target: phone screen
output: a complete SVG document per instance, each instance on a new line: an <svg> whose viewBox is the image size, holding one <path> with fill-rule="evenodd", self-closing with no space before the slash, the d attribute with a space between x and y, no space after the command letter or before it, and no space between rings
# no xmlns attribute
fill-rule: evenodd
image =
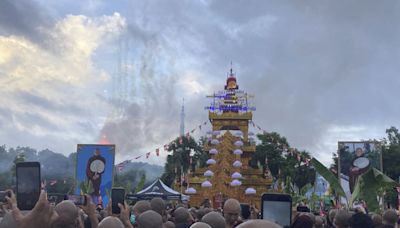
<svg viewBox="0 0 400 228"><path fill-rule="evenodd" d="M28 164L27 163L22 165L17 163L16 175L17 173L17 199L18 207L22 210L32 210L39 198L40 194L41 185L40 178L40 167L39 163Z"/></svg>
<svg viewBox="0 0 400 228"><path fill-rule="evenodd" d="M263 219L271 221L285 227L289 227L291 222L291 202L289 201L263 201L263 206L262 210Z"/></svg>
<svg viewBox="0 0 400 228"><path fill-rule="evenodd" d="M125 191L124 189L112 189L112 194L111 192L112 200L112 213L115 214L120 214L120 208L118 207L118 203L124 205Z"/></svg>
<svg viewBox="0 0 400 228"><path fill-rule="evenodd" d="M251 214L250 205L248 204L240 204L241 208L241 217L246 220L249 219L249 218Z"/></svg>

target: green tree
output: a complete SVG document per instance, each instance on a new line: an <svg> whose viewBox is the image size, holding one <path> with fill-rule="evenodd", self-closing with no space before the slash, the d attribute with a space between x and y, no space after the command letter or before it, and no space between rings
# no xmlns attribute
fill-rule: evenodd
<svg viewBox="0 0 400 228"><path fill-rule="evenodd" d="M114 178L114 186L117 187L123 187L126 191L127 192L133 192L132 186L137 182L138 178L143 172L139 172L136 170L132 169L125 172L120 173L116 173L115 177Z"/></svg>
<svg viewBox="0 0 400 228"><path fill-rule="evenodd" d="M167 161L165 165L164 172L161 179L166 185L171 186L175 179L179 179L182 172L187 173L189 169L194 167L190 165L190 161L194 164L196 164L198 160L200 162L205 159L203 153L202 142L198 143L191 137L185 137L184 136L176 138L169 146L168 151L173 153L167 156Z"/></svg>
<svg viewBox="0 0 400 228"><path fill-rule="evenodd" d="M0 173L0 189L10 189L11 187L11 178L10 180L11 171L6 172Z"/></svg>
<svg viewBox="0 0 400 228"><path fill-rule="evenodd" d="M399 132L397 128L392 126L388 129L386 129L387 139L383 139L382 150L383 172L392 179L398 182L400 179L400 166L397 164L400 164L400 136ZM386 189L385 201L397 208L398 207L397 192L393 189Z"/></svg>
<svg viewBox="0 0 400 228"><path fill-rule="evenodd" d="M333 162L330 166L330 170L334 175L338 175L338 157L336 153L332 153L332 158Z"/></svg>
<svg viewBox="0 0 400 228"><path fill-rule="evenodd" d="M11 173L13 178L17 177L16 176L16 164L20 162L24 162L25 161L25 157L24 153L21 153L16 156L15 157L13 163L13 165L11 169Z"/></svg>
<svg viewBox="0 0 400 228"><path fill-rule="evenodd" d="M315 179L315 170L304 161L311 159L309 153L305 151L299 151L296 149L289 149L289 144L286 138L275 132L269 133L265 132L262 134L258 134L257 136L261 143L256 146L256 151L250 162L251 167L257 168L259 163L264 170L268 164L268 166L274 179L280 179L287 183L286 186L289 189L295 186L299 189L303 188L307 183L313 184ZM292 187L288 186L289 181ZM268 163L266 165L266 157Z"/></svg>
<svg viewBox="0 0 400 228"><path fill-rule="evenodd" d="M386 131L388 138L388 140L384 140L384 144L382 146L383 172L388 176L394 180L399 180L400 174L400 166L397 164L400 164L400 136L397 129L394 127L392 127L386 130Z"/></svg>
<svg viewBox="0 0 400 228"><path fill-rule="evenodd" d="M144 187L146 179L146 177L145 173L143 173L140 180L135 189L135 193L136 193L142 190Z"/></svg>
<svg viewBox="0 0 400 228"><path fill-rule="evenodd" d="M259 163L265 170L266 164L265 162L267 157L268 162L268 166L270 170L273 177L278 177L279 170L283 168L284 162L283 153L289 146L286 138L282 136L275 132L269 133L265 132L264 134L258 134L257 137L262 143L256 146L256 151L252 158L249 165L253 168L258 168Z"/></svg>

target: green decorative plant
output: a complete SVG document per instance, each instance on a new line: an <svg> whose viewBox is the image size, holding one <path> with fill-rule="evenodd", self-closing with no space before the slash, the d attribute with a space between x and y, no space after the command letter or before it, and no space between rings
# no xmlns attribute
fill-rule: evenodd
<svg viewBox="0 0 400 228"><path fill-rule="evenodd" d="M91 194L89 193L93 192L93 187L91 181L90 181L86 179L84 181L80 182L79 186L80 186L81 195L82 194Z"/></svg>

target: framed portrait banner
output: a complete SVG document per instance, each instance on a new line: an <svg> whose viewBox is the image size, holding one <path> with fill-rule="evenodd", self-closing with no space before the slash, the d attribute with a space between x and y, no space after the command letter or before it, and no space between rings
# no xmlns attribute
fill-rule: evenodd
<svg viewBox="0 0 400 228"><path fill-rule="evenodd" d="M342 187L345 191L347 196L350 196L353 191L358 177L366 172L371 168L375 168L382 171L382 159L381 146L379 142L375 141L342 141L338 143L338 165L340 172L338 172Z"/></svg>
<svg viewBox="0 0 400 228"><path fill-rule="evenodd" d="M101 208L105 208L108 202L113 184L113 177L115 153L115 145L79 144L77 145L76 174L76 185L75 194L89 194L96 205Z"/></svg>

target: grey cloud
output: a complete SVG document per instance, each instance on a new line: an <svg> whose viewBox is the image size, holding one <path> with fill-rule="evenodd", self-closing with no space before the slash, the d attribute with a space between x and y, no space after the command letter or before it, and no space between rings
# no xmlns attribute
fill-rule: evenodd
<svg viewBox="0 0 400 228"><path fill-rule="evenodd" d="M269 131L277 131L288 137L292 145L309 150L313 153L330 155L332 148L323 148L327 151L315 151L316 145L322 143L323 137L331 126L361 125L376 129L380 127L383 135L387 124L399 125L397 101L400 79L397 75L400 70L400 28L396 25L400 18L400 4L396 1L314 1L309 0L300 2L286 1L202 1L161 1L105 3L102 9L108 12L119 11L127 20L129 37L132 41L130 60L135 67L129 72L136 81L132 102L121 105L119 100L110 100L122 114L122 118L111 118L101 131L125 153L138 153L146 146L159 144L177 135L182 88L176 84L183 76L178 74L186 70L199 71L203 77L200 82L214 89L222 89L231 59L241 88L256 95L254 100L258 110L254 113L254 121ZM186 127L194 126L207 119L207 113L203 108L208 102L205 96L213 91L186 98ZM44 101L31 98L31 102L57 109Z"/></svg>
<svg viewBox="0 0 400 228"><path fill-rule="evenodd" d="M16 114L15 116L15 120L20 124L27 127L32 127L36 125L42 128L46 129L50 129L53 131L57 131L62 130L56 125L58 124L53 123L44 117L37 113L36 113L24 112L26 113Z"/></svg>
<svg viewBox="0 0 400 228"><path fill-rule="evenodd" d="M342 1L304 1L300 4L292 1L256 1L251 4L247 1L238 1L234 3L225 1L211 1L211 4L202 6L192 2L171 2L165 3L157 1L152 3L158 7L145 6L143 13L148 27L161 32L155 36L180 44L189 56L198 60L204 74L209 76L203 79L203 83L222 86L229 64L229 60L233 60L241 88L255 94L255 100L258 110L254 116L256 121L267 130L275 130L287 136L293 145L313 150L331 125L350 125L381 126L383 134L386 127L385 123L399 124L396 115L399 111L392 106L396 101L396 88L400 83L398 78L400 49L399 41L400 31L396 23L400 19L399 4L395 1L380 2L370 1ZM205 96L200 95L193 103L189 101L187 107L191 119L199 120L206 118L207 114L197 105ZM252 24L263 17L271 18L270 24L264 24L255 33ZM238 28L242 29L235 38L230 32ZM333 151L310 151L317 154L322 153L328 154ZM128 20L136 17L126 15ZM179 50L168 50L176 54ZM164 12L175 12L170 15ZM192 45L201 44L197 48ZM156 112L152 116L160 116Z"/></svg>
<svg viewBox="0 0 400 228"><path fill-rule="evenodd" d="M7 0L2 0L0 3L0 34L5 35L17 35L22 36L35 42L36 43L43 43L43 39L47 36L44 32L42 28L45 28L49 26L53 23L53 19L46 11L43 6L34 1L24 0L19 1Z"/></svg>
<svg viewBox="0 0 400 228"><path fill-rule="evenodd" d="M38 95L33 92L22 91L20 90L14 92L15 97L19 98L28 104L29 104L43 108L44 110L56 112L56 113L66 115L82 115L86 114L86 110L84 108L72 103L65 104L60 101L51 100L45 97Z"/></svg>

